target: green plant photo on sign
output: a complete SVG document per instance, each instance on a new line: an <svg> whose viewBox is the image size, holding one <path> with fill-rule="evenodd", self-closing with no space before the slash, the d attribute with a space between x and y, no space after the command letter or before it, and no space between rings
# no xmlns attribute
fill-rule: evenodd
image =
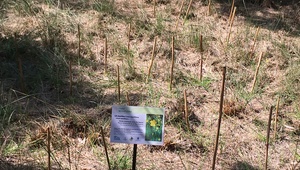
<svg viewBox="0 0 300 170"><path fill-rule="evenodd" d="M162 122L163 124L163 115L149 114L147 114L146 117L146 129L145 140L148 141L162 141L163 127Z"/></svg>

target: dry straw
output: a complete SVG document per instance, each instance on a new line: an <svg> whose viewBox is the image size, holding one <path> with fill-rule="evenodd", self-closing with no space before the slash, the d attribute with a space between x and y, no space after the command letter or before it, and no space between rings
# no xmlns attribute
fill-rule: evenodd
<svg viewBox="0 0 300 170"><path fill-rule="evenodd" d="M257 77L261 63L262 58L263 56L263 52L261 52L257 66L254 78L251 90L252 93L254 89L256 83Z"/></svg>
<svg viewBox="0 0 300 170"><path fill-rule="evenodd" d="M154 62L155 54L156 49L157 37L155 37L153 47L151 61L148 71L147 79L147 83L150 77L152 67Z"/></svg>
<svg viewBox="0 0 300 170"><path fill-rule="evenodd" d="M172 86L173 76L174 62L175 58L174 60L174 36L172 36L172 42L171 46L173 47L171 47L172 53L172 58L171 65L170 74L171 72L170 77L170 90L172 90Z"/></svg>

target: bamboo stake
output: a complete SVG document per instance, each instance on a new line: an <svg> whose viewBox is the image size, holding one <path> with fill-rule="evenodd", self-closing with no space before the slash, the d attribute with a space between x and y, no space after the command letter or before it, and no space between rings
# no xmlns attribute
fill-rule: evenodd
<svg viewBox="0 0 300 170"><path fill-rule="evenodd" d="M255 47L258 34L260 30L260 28L259 26L256 30L255 37L254 38L254 42L250 50L250 54L249 58L252 58L252 56L254 52Z"/></svg>
<svg viewBox="0 0 300 170"><path fill-rule="evenodd" d="M178 14L175 28L175 33L177 31L178 25L179 20L181 13L185 0L182 0L182 2L179 10L179 14Z"/></svg>
<svg viewBox="0 0 300 170"><path fill-rule="evenodd" d="M111 170L109 159L108 153L107 150L107 146L105 140L103 127L101 125L101 131L103 143L105 151L107 161L109 170Z"/></svg>
<svg viewBox="0 0 300 170"><path fill-rule="evenodd" d="M130 101L129 97L128 92L126 93L127 105L130 106Z"/></svg>
<svg viewBox="0 0 300 170"><path fill-rule="evenodd" d="M69 82L70 80L69 84L70 82L69 87L70 95L72 95L72 83L73 79L72 74L72 63L70 58L69 63Z"/></svg>
<svg viewBox="0 0 300 170"><path fill-rule="evenodd" d="M131 27L131 23L129 23L128 34L128 43L127 48L129 54L130 46L130 39Z"/></svg>
<svg viewBox="0 0 300 170"><path fill-rule="evenodd" d="M117 65L117 74L118 88L118 100L120 103L120 80L119 69L119 65Z"/></svg>
<svg viewBox="0 0 300 170"><path fill-rule="evenodd" d="M105 37L104 51L104 62L105 68L104 66L105 72L106 74L107 72L107 37Z"/></svg>
<svg viewBox="0 0 300 170"><path fill-rule="evenodd" d="M209 16L211 12L210 9L211 11L211 0L208 0L208 11L207 15Z"/></svg>
<svg viewBox="0 0 300 170"><path fill-rule="evenodd" d="M156 0L154 0L153 9L153 16L156 17Z"/></svg>
<svg viewBox="0 0 300 170"><path fill-rule="evenodd" d="M194 0L190 0L190 2L188 6L188 8L186 12L183 24L184 24L188 16L192 2Z"/></svg>
<svg viewBox="0 0 300 170"><path fill-rule="evenodd" d="M78 23L78 63L79 65L79 60L81 56L81 53L80 55L81 51L81 37L80 26Z"/></svg>
<svg viewBox="0 0 300 170"><path fill-rule="evenodd" d="M269 144L270 130L272 116L272 112L273 106L271 106L269 116L268 124L267 135L266 148L265 163L265 170L267 170L268 164L268 154Z"/></svg>
<svg viewBox="0 0 300 170"><path fill-rule="evenodd" d="M47 131L47 145L48 159L48 170L52 169L51 168L51 158L50 160L51 156L50 144L51 140L50 142L51 138L50 133L50 129L48 126Z"/></svg>
<svg viewBox="0 0 300 170"><path fill-rule="evenodd" d="M229 18L228 23L229 26L231 24L232 16L234 8L235 1L233 0L231 7Z"/></svg>
<svg viewBox="0 0 300 170"><path fill-rule="evenodd" d="M276 139L277 127L277 121L279 109L280 98L279 96L277 101L276 108L275 116L274 125L274 139Z"/></svg>
<svg viewBox="0 0 300 170"><path fill-rule="evenodd" d="M189 116L187 103L187 99L186 88L184 91L184 100L185 114L185 118L187 127L189 131L190 131L190 129Z"/></svg>
<svg viewBox="0 0 300 170"><path fill-rule="evenodd" d="M199 77L200 81L202 81L203 73L202 74L203 64L203 38L201 34L200 36L200 62Z"/></svg>
<svg viewBox="0 0 300 170"><path fill-rule="evenodd" d="M174 36L172 36L172 57L171 68L170 73L171 71L170 80L170 90L172 90L172 86L173 76L174 62L175 58L174 60Z"/></svg>
<svg viewBox="0 0 300 170"><path fill-rule="evenodd" d="M67 142L67 149L68 157L69 169L71 170L72 165L71 167L71 161L70 150L70 146L68 140Z"/></svg>
<svg viewBox="0 0 300 170"><path fill-rule="evenodd" d="M261 63L262 55L263 57L263 52L261 52L258 63L256 70L255 75L252 86L251 90L251 94L253 91L256 83L257 77Z"/></svg>
<svg viewBox="0 0 300 170"><path fill-rule="evenodd" d="M219 137L220 133L221 121L223 110L223 104L224 96L225 84L226 68L227 67L223 67L223 75L222 84L220 100L219 114L218 125L217 134L215 143L214 152L212 167L212 170L216 169L215 168L215 165L217 153L218 147Z"/></svg>
<svg viewBox="0 0 300 170"><path fill-rule="evenodd" d="M227 44L229 42L231 33L232 26L233 24L236 11L236 7L234 7L234 11L233 12L231 21L230 25L229 32L227 40Z"/></svg>
<svg viewBox="0 0 300 170"><path fill-rule="evenodd" d="M150 77L151 71L153 64L155 56L156 46L157 41L157 37L155 37L153 47L151 61L148 71L147 79L147 83Z"/></svg>
<svg viewBox="0 0 300 170"><path fill-rule="evenodd" d="M19 73L20 79L21 91L24 92L25 92L25 88L24 77L22 63L22 61L20 57L18 57L18 63Z"/></svg>

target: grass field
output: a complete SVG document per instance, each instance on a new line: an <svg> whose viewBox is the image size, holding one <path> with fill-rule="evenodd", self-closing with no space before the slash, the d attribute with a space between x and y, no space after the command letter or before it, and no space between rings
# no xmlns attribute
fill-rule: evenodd
<svg viewBox="0 0 300 170"><path fill-rule="evenodd" d="M132 145L109 143L112 105L127 105L129 99L131 105L157 107L165 108L164 146L138 145L137 162L137 169L179 169L194 170L211 169L218 123L222 75L222 67L226 67L225 91L221 126L217 154L216 169L228 169L249 170L264 169L266 149L268 120L270 108L274 105L270 134L268 165L271 170L300 169L300 15L300 3L295 0L280 2L274 1L275 7L269 8L254 2L235 0L236 12L231 14L232 1L204 0L193 1L183 0L57 0L1 0L0 5L0 169L48 169L47 137L51 137L50 152L51 169L108 169L101 131L102 126L104 130L104 138L107 144L111 169L131 169ZM117 68L119 68L120 96L118 86ZM188 110L188 125L184 114ZM185 104L184 91L186 91L186 109Z"/></svg>

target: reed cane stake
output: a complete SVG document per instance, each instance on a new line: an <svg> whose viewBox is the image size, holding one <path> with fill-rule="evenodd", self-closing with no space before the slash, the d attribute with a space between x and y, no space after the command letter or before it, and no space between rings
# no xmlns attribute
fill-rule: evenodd
<svg viewBox="0 0 300 170"><path fill-rule="evenodd" d="M236 7L234 7L234 11L233 12L231 21L229 31L227 42L228 43L230 39L232 27L233 24L236 11Z"/></svg>
<svg viewBox="0 0 300 170"><path fill-rule="evenodd" d="M108 153L107 150L107 146L105 140L103 127L101 125L101 131L103 143L105 151L107 161L109 170L111 170L109 159Z"/></svg>
<svg viewBox="0 0 300 170"><path fill-rule="evenodd" d="M170 73L171 71L170 78L170 90L172 90L172 86L173 76L174 62L175 58L174 60L174 36L172 36L172 55L171 68Z"/></svg>
<svg viewBox="0 0 300 170"><path fill-rule="evenodd" d="M263 52L261 52L258 63L255 74L252 86L251 90L251 94L253 91L256 83L257 77L261 63L262 58L263 54Z"/></svg>
<svg viewBox="0 0 300 170"><path fill-rule="evenodd" d="M185 0L182 0L181 7L180 5L179 13L177 17L175 29L175 33L177 31L179 20L181 13Z"/></svg>
<svg viewBox="0 0 300 170"><path fill-rule="evenodd" d="M222 84L220 100L219 114L218 125L216 140L215 142L214 153L212 166L212 170L216 169L215 168L215 165L217 153L218 147L219 137L220 133L221 121L223 110L223 102L224 98L225 84L226 68L227 67L223 67L223 75Z"/></svg>
<svg viewBox="0 0 300 170"><path fill-rule="evenodd" d="M273 106L271 106L269 116L268 124L267 135L266 148L265 163L265 170L267 170L268 164L268 154L269 144L270 130L272 116L272 112Z"/></svg>
<svg viewBox="0 0 300 170"><path fill-rule="evenodd" d="M117 74L118 88L118 100L120 103L120 80L119 69L119 65L117 65Z"/></svg>
<svg viewBox="0 0 300 170"><path fill-rule="evenodd" d="M107 73L107 37L105 37L104 51L104 65L105 73Z"/></svg>
<svg viewBox="0 0 300 170"><path fill-rule="evenodd" d="M233 0L231 7L230 13L228 21L228 25L230 25L231 24L232 16L234 8L235 1Z"/></svg>
<svg viewBox="0 0 300 170"><path fill-rule="evenodd" d="M260 28L259 26L256 30L256 32L254 38L254 42L250 50L250 54L249 58L251 59L254 52L255 47L258 34L260 30Z"/></svg>
<svg viewBox="0 0 300 170"><path fill-rule="evenodd" d="M200 81L202 81L203 73L202 71L203 67L203 38L201 34L200 36L200 62L199 77Z"/></svg>
<svg viewBox="0 0 300 170"><path fill-rule="evenodd" d="M276 108L275 116L274 125L274 139L276 139L277 127L277 123L279 108L280 98L279 96L277 101Z"/></svg>
<svg viewBox="0 0 300 170"><path fill-rule="evenodd" d="M187 127L189 131L190 131L190 129L189 116L187 103L187 99L186 88L184 91L184 100L185 114L185 118Z"/></svg>
<svg viewBox="0 0 300 170"><path fill-rule="evenodd" d="M147 83L150 77L152 67L154 62L155 54L156 49L157 37L155 37L153 47L151 61L148 71L147 79Z"/></svg>
<svg viewBox="0 0 300 170"><path fill-rule="evenodd" d="M184 24L188 16L192 2L194 0L190 0L190 2L188 6L188 8L186 12L186 13L183 24Z"/></svg>
<svg viewBox="0 0 300 170"><path fill-rule="evenodd" d="M48 159L48 170L52 169L51 168L51 158L50 160L51 156L51 152L50 147L51 138L50 133L50 129L48 126L47 131L47 145Z"/></svg>

